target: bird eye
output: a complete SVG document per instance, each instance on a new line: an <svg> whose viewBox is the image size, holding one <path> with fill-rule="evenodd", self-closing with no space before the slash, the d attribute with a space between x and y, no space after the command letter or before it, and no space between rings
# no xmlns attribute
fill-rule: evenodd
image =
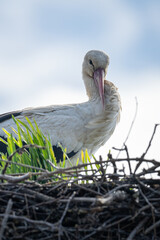
<svg viewBox="0 0 160 240"><path fill-rule="evenodd" d="M90 58L89 63L90 65L94 66L92 60Z"/></svg>

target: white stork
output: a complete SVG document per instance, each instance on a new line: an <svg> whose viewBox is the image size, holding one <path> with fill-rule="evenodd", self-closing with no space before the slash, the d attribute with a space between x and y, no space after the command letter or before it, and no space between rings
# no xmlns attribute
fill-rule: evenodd
<svg viewBox="0 0 160 240"><path fill-rule="evenodd" d="M81 150L85 151L87 149L89 155L94 154L111 136L120 118L121 103L119 94L114 84L105 79L109 62L109 57L103 52L95 50L91 50L85 55L82 70L83 78L86 90L89 100L86 102L78 104L64 105L52 105L45 107L32 108L6 113L0 115L0 137L5 138L5 134L1 128L4 128L11 133L11 127L16 127L14 122L12 119L12 115L21 120L24 121L26 116L31 120L35 119L43 134L50 135L57 162L62 158L63 154L61 148L59 147L59 143L65 148L67 149L67 153L74 165L79 156L80 158ZM2 142L0 144L0 152L5 152L6 148Z"/></svg>

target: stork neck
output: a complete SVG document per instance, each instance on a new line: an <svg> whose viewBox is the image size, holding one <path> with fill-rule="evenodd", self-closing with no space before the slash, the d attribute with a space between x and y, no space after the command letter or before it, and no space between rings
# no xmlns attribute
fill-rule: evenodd
<svg viewBox="0 0 160 240"><path fill-rule="evenodd" d="M93 100L98 101L96 100L101 98L100 97L96 86L93 78L89 76L84 76L83 74L83 78L86 90L87 96L88 96L90 101L95 101Z"/></svg>

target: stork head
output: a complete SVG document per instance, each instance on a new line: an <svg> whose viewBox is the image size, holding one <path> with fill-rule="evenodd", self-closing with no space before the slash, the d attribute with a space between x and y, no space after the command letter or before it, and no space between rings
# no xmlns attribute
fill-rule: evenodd
<svg viewBox="0 0 160 240"><path fill-rule="evenodd" d="M109 64L109 57L103 52L95 50L91 50L85 55L83 65L82 71L83 75L84 82L86 87L87 94L90 99L94 98L98 96L100 97L103 106L104 108L104 80L107 73L107 69Z"/></svg>

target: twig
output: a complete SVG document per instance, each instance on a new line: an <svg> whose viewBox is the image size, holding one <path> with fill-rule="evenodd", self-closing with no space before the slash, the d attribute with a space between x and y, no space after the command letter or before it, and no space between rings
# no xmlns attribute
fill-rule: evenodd
<svg viewBox="0 0 160 240"><path fill-rule="evenodd" d="M111 163L112 163L114 171L112 172L115 174L117 174L117 168L115 159L113 159L111 154L108 155L108 156Z"/></svg>
<svg viewBox="0 0 160 240"><path fill-rule="evenodd" d="M101 175L101 182L104 182L106 179L106 169L105 171L102 161L103 163L102 156L99 156L100 168L99 167L98 171Z"/></svg>
<svg viewBox="0 0 160 240"><path fill-rule="evenodd" d="M151 138L147 147L145 151L142 155L141 157L143 160L148 151L151 146L152 142L153 139L156 132L157 127L160 125L160 124L155 124L153 132Z"/></svg>
<svg viewBox="0 0 160 240"><path fill-rule="evenodd" d="M103 194L99 192L93 190L87 187L88 186L84 187L83 185L79 184L73 183L73 186L75 186L88 192L92 192L91 193L97 196L98 195L103 196Z"/></svg>
<svg viewBox="0 0 160 240"><path fill-rule="evenodd" d="M133 240L135 236L140 230L143 226L148 220L148 217L145 218L139 223L138 224L132 231L128 237L127 240Z"/></svg>
<svg viewBox="0 0 160 240"><path fill-rule="evenodd" d="M54 198L49 196L38 192L27 188L26 188L22 191L25 191L25 193L30 194L32 196L34 196L34 198L40 200L40 201L49 202L47 201L53 202L57 199Z"/></svg>
<svg viewBox="0 0 160 240"><path fill-rule="evenodd" d="M138 187L140 192L143 197L148 204L151 208L152 215L153 223L155 223L155 213L157 213L157 211L153 205L152 205L148 199L143 193L139 185ZM154 227L154 233L156 236L156 230ZM140 182L137 178L136 180L140 183Z"/></svg>
<svg viewBox="0 0 160 240"><path fill-rule="evenodd" d="M45 169L41 168L29 165L15 162L12 162L8 160L0 159L0 161L1 161L5 162L9 164L13 164L19 166L28 168L40 171L47 172L49 172Z"/></svg>
<svg viewBox="0 0 160 240"><path fill-rule="evenodd" d="M57 224L53 224L46 221L38 220L33 220L23 216L10 215L9 213L8 218L14 219L18 221L22 221L26 222L30 224L33 224L38 226L40 225L48 229L53 232L54 231L58 231L58 229ZM0 217L4 217L6 215L4 214L0 214Z"/></svg>
<svg viewBox="0 0 160 240"><path fill-rule="evenodd" d="M30 172L28 173L27 173L21 176L13 176L2 174L0 174L0 179L5 180L11 183L17 183L25 180L30 178L31 174Z"/></svg>
<svg viewBox="0 0 160 240"><path fill-rule="evenodd" d="M75 190L72 195L71 195L67 201L67 203L65 209L61 218L59 221L59 224L62 225L62 223L66 214L68 210L69 205L71 201L74 197L76 194Z"/></svg>
<svg viewBox="0 0 160 240"><path fill-rule="evenodd" d="M122 188L124 188L129 187L127 188L132 187L132 184L123 184L121 185L120 185L114 188L104 195L104 197L106 197L110 195L112 193Z"/></svg>
<svg viewBox="0 0 160 240"><path fill-rule="evenodd" d="M54 168L58 170L63 169L65 168L58 167L54 164L52 163L54 162L52 162L48 159L45 160Z"/></svg>
<svg viewBox="0 0 160 240"><path fill-rule="evenodd" d="M128 149L126 144L124 144L124 146L127 156L127 160L129 168L130 174L132 174L132 168L131 167L129 154Z"/></svg>
<svg viewBox="0 0 160 240"><path fill-rule="evenodd" d="M142 186L148 190L156 194L160 195L160 191L156 190L155 190L151 187L152 186L148 187L141 181L136 177L137 182Z"/></svg>
<svg viewBox="0 0 160 240"><path fill-rule="evenodd" d="M142 212L151 207L147 204L147 205L144 206L137 211L139 212L136 212L134 216L133 215L132 220L133 220Z"/></svg>
<svg viewBox="0 0 160 240"><path fill-rule="evenodd" d="M134 124L134 122L135 122L138 110L138 104L137 97L135 97L136 106L134 116L130 127L126 138L121 148L122 150L124 145L125 146L127 141L129 137ZM118 158L120 153L120 150L119 153L118 153L116 158Z"/></svg>
<svg viewBox="0 0 160 240"><path fill-rule="evenodd" d="M113 201L120 198L120 196L117 196L119 193L117 195L113 193L108 197L97 197L99 198L93 197L76 197L71 201L76 202L92 203L94 204L99 203L97 204L107 205L111 204ZM68 203L68 199L61 199L58 201L63 203L66 202Z"/></svg>
<svg viewBox="0 0 160 240"><path fill-rule="evenodd" d="M154 207L150 202L141 189L139 185L138 184L138 188L141 194L148 205L150 206L151 210L154 210L152 211L157 212L155 208Z"/></svg>
<svg viewBox="0 0 160 240"><path fill-rule="evenodd" d="M69 205L71 201L74 197L76 194L76 192L74 191L67 201L67 203L64 211L62 215L60 220L59 221L59 225L58 236L58 240L62 239L61 238L62 232L61 234L62 223L67 212L69 207Z"/></svg>
<svg viewBox="0 0 160 240"><path fill-rule="evenodd" d="M95 234L97 233L95 232L102 231L103 229L107 229L119 224L120 223L130 218L132 216L130 215L126 216L125 217L118 220L114 222L107 225L107 223L105 222L99 227L95 230L89 234L85 236L82 240L90 239L88 238L94 235Z"/></svg>
<svg viewBox="0 0 160 240"><path fill-rule="evenodd" d="M2 174L5 174L6 171L9 163L12 159L13 157L16 153L20 153L24 152L27 148L32 148L30 147L34 148L32 147L36 148L45 149L45 147L34 144L31 144L27 145L23 145L23 147L19 148L17 148L15 152L14 152L8 157L8 161L4 167L3 171L2 169Z"/></svg>
<svg viewBox="0 0 160 240"><path fill-rule="evenodd" d="M156 173L156 168L160 167L159 166L159 164L157 165L158 164L153 164L155 165L147 169L143 169L141 172L136 174L136 177L140 177L150 173ZM143 162L147 162L145 161L143 160ZM140 162L139 162L140 164L142 163ZM135 171L134 174L135 176Z"/></svg>
<svg viewBox="0 0 160 240"><path fill-rule="evenodd" d="M144 158L148 151L151 146L152 142L153 139L156 132L157 127L160 125L160 124L155 124L153 132L148 145L145 151L142 155L141 157L141 161L139 161L139 162L136 166L134 171L134 175L138 169L143 162L144 160Z"/></svg>
<svg viewBox="0 0 160 240"><path fill-rule="evenodd" d="M10 212L12 208L13 203L11 199L9 199L6 209L4 215L4 217L1 224L0 233L0 240L4 239L3 238L3 234L5 230L7 223Z"/></svg>
<svg viewBox="0 0 160 240"><path fill-rule="evenodd" d="M151 231L159 226L160 226L160 220L158 220L158 221L153 224L153 225L149 227L145 230L145 234L147 234Z"/></svg>
<svg viewBox="0 0 160 240"><path fill-rule="evenodd" d="M66 173L70 174L71 172L71 170L75 170L83 168L87 166L95 165L95 163L84 163L86 164L81 164L77 166L74 166L66 168L58 168L58 170L53 172L49 172L45 173L47 172L43 173L39 178L38 176L38 180L41 180L47 177L49 177L53 176L57 174L63 174L61 173L66 174ZM100 164L102 162L98 161L97 160L96 164ZM107 162L107 161L108 160L104 161ZM82 170L83 172L85 171L83 170Z"/></svg>

